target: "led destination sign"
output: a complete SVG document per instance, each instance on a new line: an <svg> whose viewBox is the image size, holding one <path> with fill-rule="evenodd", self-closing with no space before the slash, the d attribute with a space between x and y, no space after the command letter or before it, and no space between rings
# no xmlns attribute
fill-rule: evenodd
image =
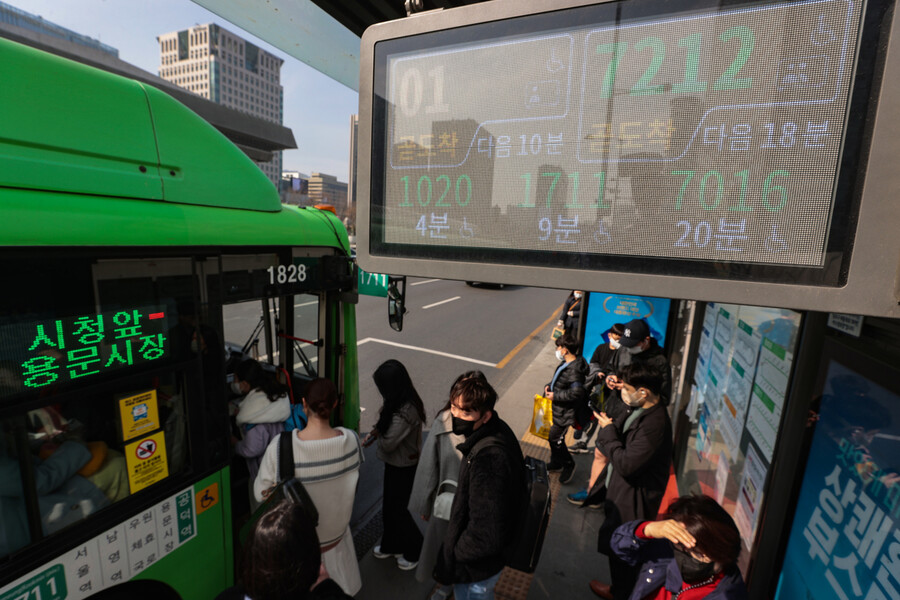
<svg viewBox="0 0 900 600"><path fill-rule="evenodd" d="M606 3L541 20L531 15L489 30L490 23L376 43L372 150L384 158L373 159L369 248L372 255L471 258L479 252L532 251L557 258L571 255L570 266L595 259L605 269L618 257L673 259L683 262L738 263L818 269L825 265L838 187L861 21L861 3L842 0L744 5L681 13L653 14L648 2Z"/></svg>
<svg viewBox="0 0 900 600"><path fill-rule="evenodd" d="M115 311L70 316L57 319L14 321L1 327L0 361L9 371L2 373L4 380L0 386L0 397L31 389L39 389L92 377L116 370L167 358L171 356L170 325L165 305L157 306L131 307Z"/></svg>

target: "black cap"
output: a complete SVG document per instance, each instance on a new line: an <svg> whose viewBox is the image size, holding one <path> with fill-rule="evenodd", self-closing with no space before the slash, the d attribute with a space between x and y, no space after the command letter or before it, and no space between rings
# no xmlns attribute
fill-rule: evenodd
<svg viewBox="0 0 900 600"><path fill-rule="evenodd" d="M625 329L624 334L620 340L620 345L627 348L636 346L650 336L650 331L648 326L644 320L640 319L635 319L625 324Z"/></svg>

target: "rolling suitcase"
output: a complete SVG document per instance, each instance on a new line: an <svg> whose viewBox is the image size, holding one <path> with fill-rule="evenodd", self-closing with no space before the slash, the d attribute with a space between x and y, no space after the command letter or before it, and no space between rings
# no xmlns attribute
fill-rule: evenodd
<svg viewBox="0 0 900 600"><path fill-rule="evenodd" d="M533 573L537 566L550 516L551 503L549 479L546 462L531 457L525 457L526 475L526 495L520 525L512 551L507 561L509 567L528 573Z"/></svg>

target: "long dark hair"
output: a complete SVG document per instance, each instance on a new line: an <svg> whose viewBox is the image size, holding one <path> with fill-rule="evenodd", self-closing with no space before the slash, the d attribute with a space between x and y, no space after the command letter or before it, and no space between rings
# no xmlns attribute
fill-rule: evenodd
<svg viewBox="0 0 900 600"><path fill-rule="evenodd" d="M389 359L380 365L373 374L373 378L378 389L384 400L375 428L381 435L385 434L390 426L393 415L401 409L406 403L410 403L415 409L421 421L425 423L425 412L423 402L415 388L405 367L399 360Z"/></svg>
<svg viewBox="0 0 900 600"><path fill-rule="evenodd" d="M252 530L243 551L240 569L240 578L244 592L254 600L265 600L302 599L307 597L310 589L318 578L321 561L321 552L315 528L301 505L285 499L263 515Z"/></svg>
<svg viewBox="0 0 900 600"><path fill-rule="evenodd" d="M736 564L741 551L741 538L740 533L731 516L714 499L704 495L681 496L671 504L665 514L659 518L673 519L683 524L688 531L696 540L695 550L724 566L722 570L728 570Z"/></svg>
<svg viewBox="0 0 900 600"><path fill-rule="evenodd" d="M277 381L274 375L267 373L257 361L253 359L246 359L237 365L234 374L240 381L245 381L249 384L251 389L259 389L264 392L269 400L274 402L287 393L288 388Z"/></svg>

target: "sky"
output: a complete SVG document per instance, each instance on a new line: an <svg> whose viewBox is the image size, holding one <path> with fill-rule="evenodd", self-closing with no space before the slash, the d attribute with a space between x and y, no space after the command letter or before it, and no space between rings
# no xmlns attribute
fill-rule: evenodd
<svg viewBox="0 0 900 600"><path fill-rule="evenodd" d="M9 0L4 2L118 49L119 58L153 74L159 74L159 50L156 36L200 24L214 22L284 60L281 72L281 84L284 89L284 125L292 130L298 149L283 152L283 171L318 172L334 175L342 182L348 181L350 115L358 113L358 94L292 57L262 41L189 0Z"/></svg>

